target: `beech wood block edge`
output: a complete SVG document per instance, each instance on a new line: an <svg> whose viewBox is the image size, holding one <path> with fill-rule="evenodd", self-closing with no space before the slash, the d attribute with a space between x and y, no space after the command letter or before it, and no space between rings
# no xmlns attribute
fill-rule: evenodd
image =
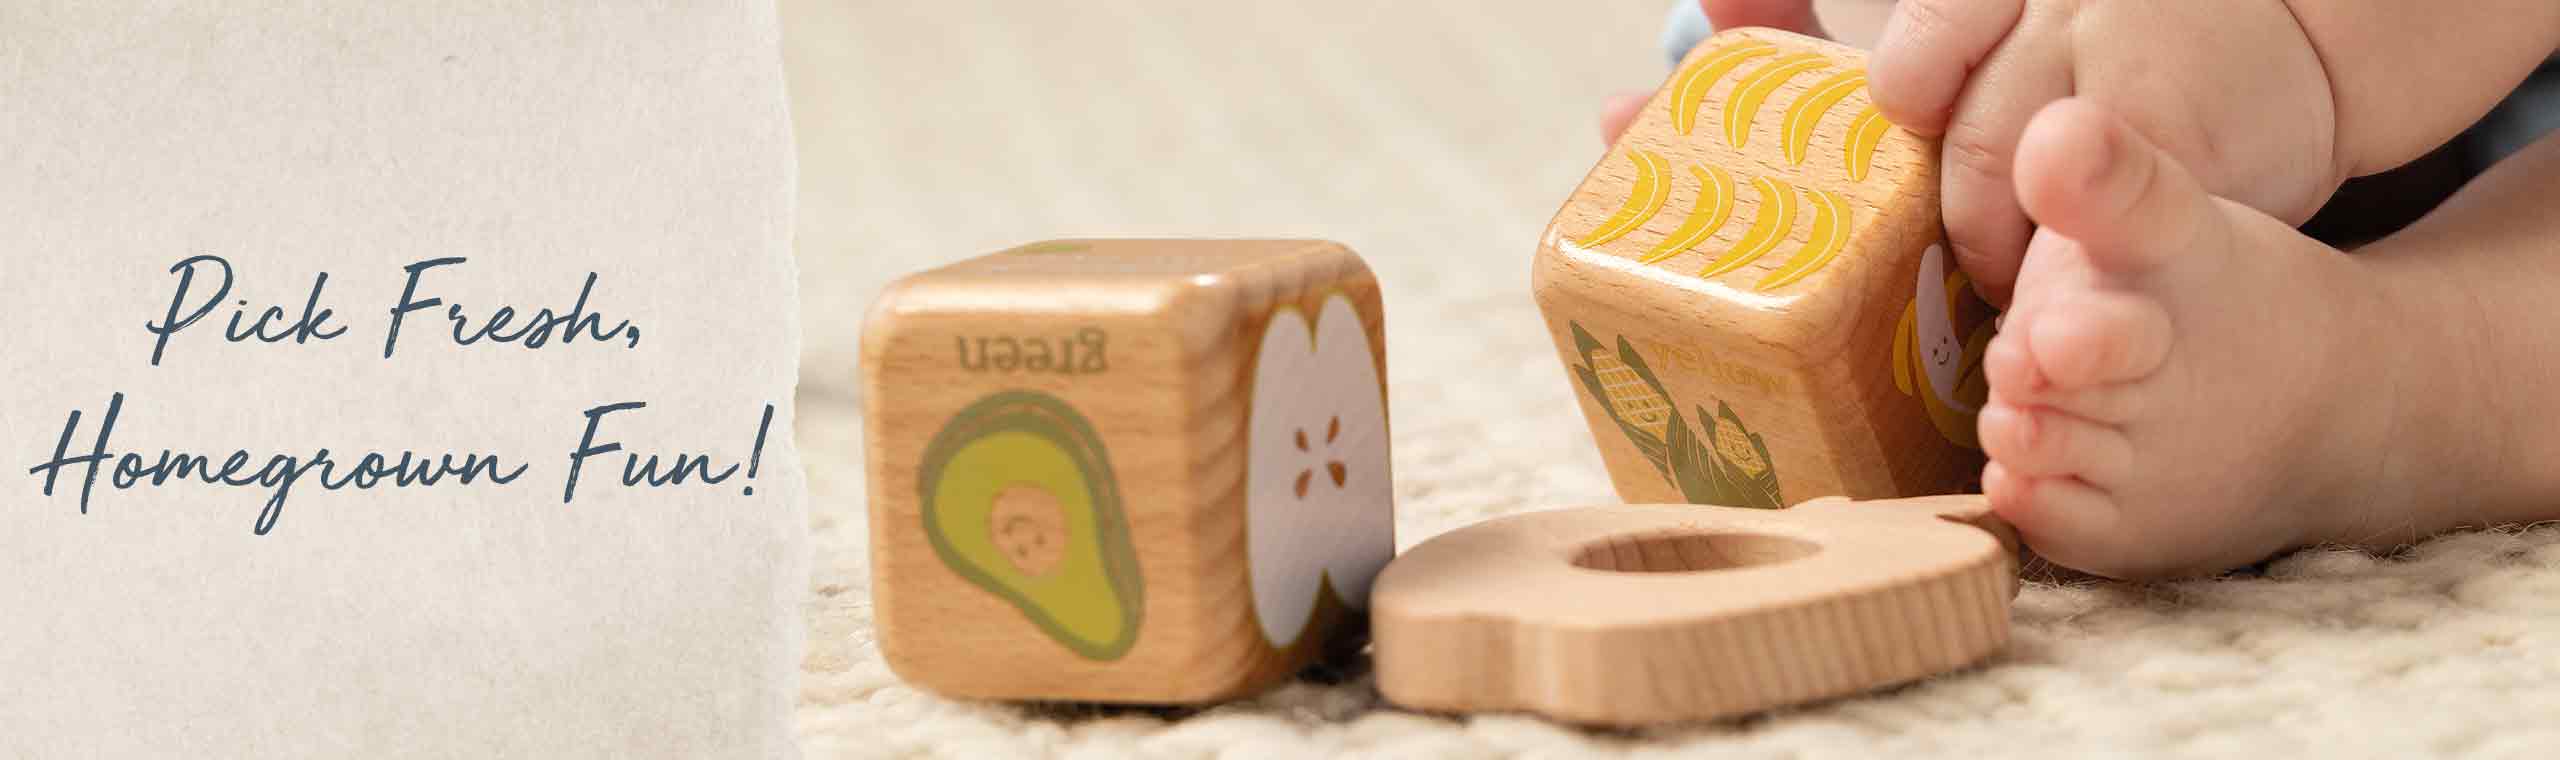
<svg viewBox="0 0 2560 760"><path fill-rule="evenodd" d="M910 276L889 287L865 320L863 364L873 598L883 658L902 679L946 696L1194 705L1245 695L1285 680L1362 624L1369 584L1394 551L1382 307L1374 275L1342 245L1313 240L1063 240L1031 244Z"/></svg>
<svg viewBox="0 0 2560 760"><path fill-rule="evenodd" d="M1981 471L1972 419L1988 393L1978 368L1993 318L1941 246L1936 144L1885 122L1868 95L1863 50L1767 29L1736 29L1701 42L1567 200L1541 237L1532 287L1619 495L1630 503L1679 502L1773 508L1825 495L1880 498L1970 490Z"/></svg>

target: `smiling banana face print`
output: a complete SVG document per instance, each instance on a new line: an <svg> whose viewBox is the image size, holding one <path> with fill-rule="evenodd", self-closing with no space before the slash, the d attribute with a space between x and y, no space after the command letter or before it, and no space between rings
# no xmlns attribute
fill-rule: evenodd
<svg viewBox="0 0 2560 760"><path fill-rule="evenodd" d="M1984 351L1995 332L1992 309L1973 292L1968 279L1959 271L1949 271L1942 245L1932 245L1925 251L1912 302L1906 306L1896 338L1893 369L1898 389L1919 401L1933 426L1950 443L1970 449L1980 449L1975 423L1980 408L1987 400L1987 384L1982 368Z"/></svg>

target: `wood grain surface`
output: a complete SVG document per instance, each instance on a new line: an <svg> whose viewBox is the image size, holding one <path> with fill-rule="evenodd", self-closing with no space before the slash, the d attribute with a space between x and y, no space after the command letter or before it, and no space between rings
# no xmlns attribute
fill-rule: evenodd
<svg viewBox="0 0 2560 760"><path fill-rule="evenodd" d="M1438 536L1400 556L1381 577L1375 591L1375 649L1380 689L1389 701L1411 708L1439 711L1528 711L1575 723L1628 726L1723 717L1859 692L1952 670L1988 657L2008 641L2009 601L2017 589L2014 537L1977 495L1868 502L1824 498L1784 511L1654 505L1583 507L1505 517Z"/></svg>
<svg viewBox="0 0 2560 760"><path fill-rule="evenodd" d="M1341 600L1319 601L1306 634L1287 647L1274 647L1258 628L1246 553L1246 489L1256 347L1276 313L1318 314L1329 297L1345 298L1360 318L1379 377L1384 375L1383 315L1375 281L1357 255L1322 240L1133 240L1042 242L920 273L891 285L867 319L863 352L873 591L881 647L890 666L905 680L956 697L1196 704L1244 694L1287 678L1354 625ZM928 442L971 402L1004 391L1044 394L1079 412L1106 449L1142 591L1134 644L1108 660L1085 656L1049 636L1003 595L955 570L926 536L921 477ZM1038 370L966 354L981 339L1082 341L1081 335L1103 336L1102 361ZM1379 541L1392 550L1392 518L1381 514ZM1383 462L1357 476L1387 478Z"/></svg>
<svg viewBox="0 0 2560 760"><path fill-rule="evenodd" d="M1759 507L1829 495L1875 498L1949 492L1967 487L1978 474L1980 456L1965 446L1971 423L1935 425L1920 395L1897 381L1897 337L1915 300L1924 249L1940 240L1935 144L1880 121L1860 80L1866 54L1853 48L1766 29L1721 32L1698 46L1564 204L1540 239L1532 286L1565 365L1601 370L1574 333L1577 326L1616 355L1621 338L1649 368L1675 419L1702 430L1726 407L1765 444L1780 492ZM1708 501L1626 434L1610 413L1615 402L1576 388L1620 495L1633 502ZM1967 328L1988 322L1989 308L1966 306L1957 317Z"/></svg>

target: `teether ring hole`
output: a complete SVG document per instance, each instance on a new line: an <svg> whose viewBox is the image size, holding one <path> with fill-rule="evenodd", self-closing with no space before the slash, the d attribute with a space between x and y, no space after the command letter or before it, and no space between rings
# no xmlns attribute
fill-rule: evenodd
<svg viewBox="0 0 2560 760"><path fill-rule="evenodd" d="M1813 542L1791 537L1757 533L1671 531L1613 536L1585 545L1574 555L1573 566L1607 572L1641 573L1703 572L1786 562L1815 554L1821 548Z"/></svg>

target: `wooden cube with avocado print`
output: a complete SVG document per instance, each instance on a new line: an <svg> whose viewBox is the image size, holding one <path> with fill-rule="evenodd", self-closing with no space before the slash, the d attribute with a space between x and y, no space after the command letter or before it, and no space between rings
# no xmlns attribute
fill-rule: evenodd
<svg viewBox="0 0 2560 760"><path fill-rule="evenodd" d="M976 698L1176 704L1212 702L1283 682L1333 644L1356 643L1370 582L1394 551L1382 312L1375 277L1354 253L1332 242L1275 240L1074 240L1035 243L910 276L889 287L867 317L862 350L874 605L879 643L891 668L907 681L944 694Z"/></svg>
<svg viewBox="0 0 2560 760"><path fill-rule="evenodd" d="M1862 50L1763 28L1723 32L1697 46L1560 210L1543 235L1533 272L1534 290L1618 492L1628 502L1686 502L1772 508L1830 495L1881 498L1952 492L1974 486L1981 470L1973 418L1988 393L1979 368L1996 316L1954 267L1941 241L1935 144L1884 121L1867 91Z"/></svg>

